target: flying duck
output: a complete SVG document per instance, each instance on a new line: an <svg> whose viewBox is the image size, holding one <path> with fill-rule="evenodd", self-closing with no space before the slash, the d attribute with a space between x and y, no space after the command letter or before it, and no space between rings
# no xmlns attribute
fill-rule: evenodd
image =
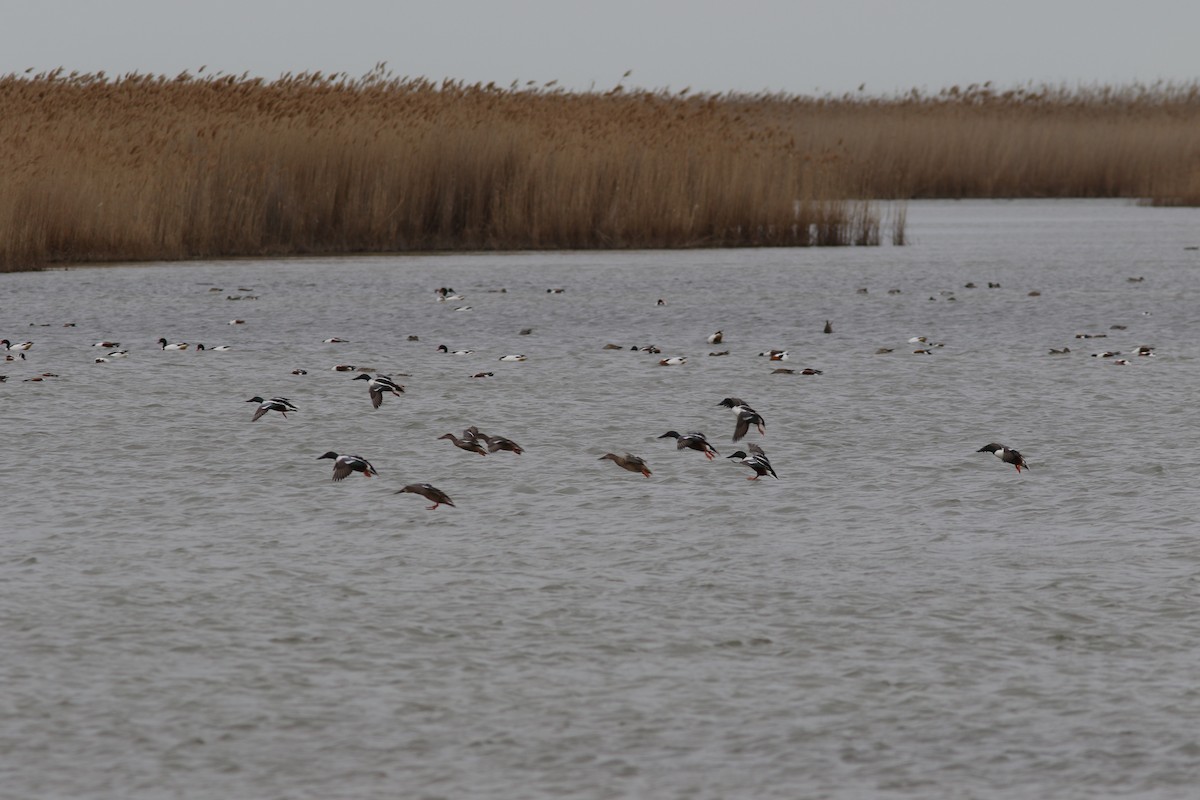
<svg viewBox="0 0 1200 800"><path fill-rule="evenodd" d="M640 473L647 478L651 476L651 472L643 459L637 456L627 453L623 456L612 453L608 453L597 460L611 460L620 467L628 471Z"/></svg>
<svg viewBox="0 0 1200 800"><path fill-rule="evenodd" d="M452 433L445 433L437 439L449 439L457 447L464 450L477 453L482 456L486 456L487 452L475 437L470 435L468 432L464 432L464 438L461 439Z"/></svg>
<svg viewBox="0 0 1200 800"><path fill-rule="evenodd" d="M517 455L523 454L524 450L517 443L512 440L502 436L495 436L486 434L479 431L475 426L472 426L464 431L464 437L472 438L483 441L487 446L488 452L493 453L502 450L512 452Z"/></svg>
<svg viewBox="0 0 1200 800"><path fill-rule="evenodd" d="M999 443L990 443L979 449L977 452L990 452L999 458L1004 462L1014 465L1019 474L1023 468L1030 469L1025 459L1017 450L1009 448Z"/></svg>
<svg viewBox="0 0 1200 800"><path fill-rule="evenodd" d="M256 421L261 417L270 411L279 411L285 419L287 411L299 411L287 398L277 397L266 400L259 396L255 396L245 402L252 402L259 403L258 407L255 411L251 421Z"/></svg>
<svg viewBox="0 0 1200 800"><path fill-rule="evenodd" d="M748 477L747 480L756 480L761 477L768 474L778 479L777 475L773 469L762 448L754 444L749 444L750 455L740 450L726 457L753 469L756 475Z"/></svg>
<svg viewBox="0 0 1200 800"><path fill-rule="evenodd" d="M362 472L365 478L377 475L378 471L365 459L356 455L339 455L335 452L331 451L317 457L318 460L327 458L334 459L334 464L332 476L332 481L340 481L347 477L353 472Z"/></svg>
<svg viewBox="0 0 1200 800"><path fill-rule="evenodd" d="M383 375L378 375L374 377L367 373L363 373L356 376L353 380L369 380L368 389L373 408L378 409L383 401L383 395L389 392L397 397L404 392L404 387L394 382L390 377Z"/></svg>
<svg viewBox="0 0 1200 800"><path fill-rule="evenodd" d="M189 346L187 342L170 343L164 338L160 338L158 342L163 350L179 351L186 350Z"/></svg>
<svg viewBox="0 0 1200 800"><path fill-rule="evenodd" d="M428 510L435 510L441 503L455 508L454 503L446 493L428 483L406 485L395 493L411 493L419 495L431 501L433 505L427 507Z"/></svg>
<svg viewBox="0 0 1200 800"><path fill-rule="evenodd" d="M714 459L718 453L707 440L703 433L695 432L691 432L681 435L678 432L671 430L656 438L673 438L677 440L677 449L689 448L702 452L708 460Z"/></svg>

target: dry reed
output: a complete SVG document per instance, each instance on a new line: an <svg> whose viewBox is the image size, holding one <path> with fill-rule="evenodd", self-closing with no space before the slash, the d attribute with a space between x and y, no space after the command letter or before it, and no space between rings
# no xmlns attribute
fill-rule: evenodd
<svg viewBox="0 0 1200 800"><path fill-rule="evenodd" d="M475 85L393 77L381 69L361 78L301 73L269 82L248 77L48 74L0 77L0 270L31 268L57 262L180 259L221 256L480 249L778 246L879 244L881 223L873 198L1013 196L1184 196L1200 174L1200 93L1194 85L994 92L988 87L888 98L704 95L615 89L604 93L571 93L550 87ZM892 216L891 242L903 243L904 209Z"/></svg>

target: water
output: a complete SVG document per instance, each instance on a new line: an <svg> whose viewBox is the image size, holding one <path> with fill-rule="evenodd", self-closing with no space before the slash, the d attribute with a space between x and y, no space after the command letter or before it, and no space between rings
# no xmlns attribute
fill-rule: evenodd
<svg viewBox="0 0 1200 800"><path fill-rule="evenodd" d="M0 797L271 798L1188 797L1199 782L1200 433L1194 423L1200 369L1200 216L1196 211L1063 201L910 204L907 248L471 255L194 263L0 275L0 337L35 342L25 362L2 364L4 514L1 523ZM748 468L676 449L660 433L701 429L727 456L734 416L716 403L728 395L745 398L767 418L764 445L781 479L747 482ZM436 438L471 425L518 440L528 452L477 457ZM377 368L408 387L373 412L364 382L330 368L339 362ZM326 449L365 455L382 475L332 483ZM253 395L291 397L300 412L251 422ZM432 511L399 486L428 480L458 503ZM1023 475L978 448L994 440L1022 450L1032 469ZM641 454L655 474L649 480L597 459L607 451ZM1145 344L1159 354L1122 367L1088 354ZM161 352L157 337L233 347L230 352ZM822 369L816 376L775 374L760 350L788 349L786 367ZM120 340L128 359L95 365L99 339ZM453 286L466 300L435 303L437 286ZM663 356L601 348L657 344ZM946 345L914 355L913 335ZM668 355L687 355L684 367L656 366Z"/></svg>

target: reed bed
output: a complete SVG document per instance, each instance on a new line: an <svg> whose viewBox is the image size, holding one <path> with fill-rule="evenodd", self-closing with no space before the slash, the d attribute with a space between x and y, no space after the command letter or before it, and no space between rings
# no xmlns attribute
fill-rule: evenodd
<svg viewBox="0 0 1200 800"><path fill-rule="evenodd" d="M707 247L878 244L888 223L892 243L903 243L904 209L882 221L876 200L925 197L1108 196L1183 198L1200 173L1200 93L1194 85L997 92L985 87L889 98L716 95L634 90L574 93L550 86L478 85L393 77L381 68L366 76L299 74L268 81L244 76L49 74L0 77L0 269L13 271L64 262L184 259L226 256L447 250Z"/></svg>

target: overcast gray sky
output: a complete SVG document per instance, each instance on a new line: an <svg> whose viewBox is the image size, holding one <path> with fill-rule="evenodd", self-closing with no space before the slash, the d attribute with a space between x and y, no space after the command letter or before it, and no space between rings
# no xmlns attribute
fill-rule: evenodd
<svg viewBox="0 0 1200 800"><path fill-rule="evenodd" d="M557 80L570 89L611 88L631 69L626 86L717 91L846 92L865 84L868 94L887 94L915 87L929 90L990 80L1002 87L1033 83L1189 82L1200 78L1200 0L998 0L986 3L963 0L793 0L735 0L571 2L567 0L430 0L420 3L379 0L94 0L0 0L0 74L63 67L82 71L175 73L199 69L272 78L288 71L345 72L358 77L383 60L395 74L499 83Z"/></svg>

